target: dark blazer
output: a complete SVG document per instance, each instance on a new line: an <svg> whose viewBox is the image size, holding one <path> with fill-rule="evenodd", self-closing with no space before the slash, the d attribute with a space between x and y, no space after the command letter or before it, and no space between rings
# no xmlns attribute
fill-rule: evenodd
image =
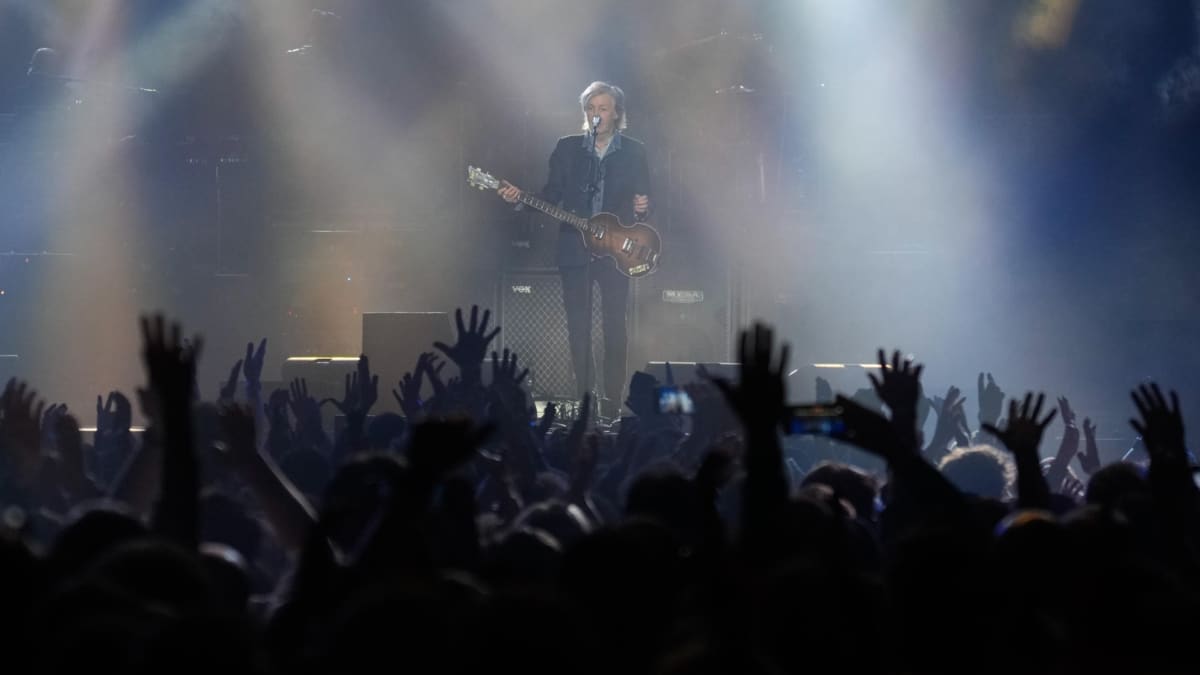
<svg viewBox="0 0 1200 675"><path fill-rule="evenodd" d="M541 193L542 198L580 216L592 217L591 194L587 189L592 176L594 157L585 143L583 133L560 138L550 158L547 182ZM634 222L633 199L635 194L651 196L649 174L644 145L638 140L622 135L620 141L621 147L608 153L602 161L605 182L602 211L616 214L624 224ZM577 229L563 222L560 228L556 259L560 268L586 265L591 258Z"/></svg>

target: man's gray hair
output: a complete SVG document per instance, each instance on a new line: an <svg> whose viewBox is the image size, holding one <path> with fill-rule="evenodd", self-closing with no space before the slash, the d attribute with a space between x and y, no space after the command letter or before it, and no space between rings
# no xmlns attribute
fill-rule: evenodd
<svg viewBox="0 0 1200 675"><path fill-rule="evenodd" d="M610 95L614 101L615 111L618 117L616 125L617 130L624 130L627 126L625 107L625 95L622 89L614 85L601 81L594 81L582 93L579 98L583 119L582 130L589 131L592 127L586 111L588 102L597 95L606 94Z"/></svg>

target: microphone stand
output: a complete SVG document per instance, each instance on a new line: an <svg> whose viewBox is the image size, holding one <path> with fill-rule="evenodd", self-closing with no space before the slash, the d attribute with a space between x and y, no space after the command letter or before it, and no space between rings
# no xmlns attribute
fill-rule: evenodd
<svg viewBox="0 0 1200 675"><path fill-rule="evenodd" d="M600 397L595 389L593 379L594 360L593 337L593 317L595 309L593 305L593 294L591 268L591 255L589 251L588 258L584 270L585 292L585 305L588 309L585 326L586 344L583 379L583 388L585 392L592 392L595 411L600 409ZM584 189L589 195L589 205L593 204L596 195L599 190L600 170L600 158L596 156L597 134L599 119L593 119L591 134L589 179ZM595 215L593 206L590 213L589 218ZM585 236L591 236L589 231Z"/></svg>

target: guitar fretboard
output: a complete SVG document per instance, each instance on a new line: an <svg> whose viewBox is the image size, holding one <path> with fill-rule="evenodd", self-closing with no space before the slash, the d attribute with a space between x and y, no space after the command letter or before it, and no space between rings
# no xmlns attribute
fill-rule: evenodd
<svg viewBox="0 0 1200 675"><path fill-rule="evenodd" d="M519 201L548 215L556 219L567 222L579 229L586 229L588 226L588 219L573 214L555 205L545 201L527 193L522 193L519 199Z"/></svg>

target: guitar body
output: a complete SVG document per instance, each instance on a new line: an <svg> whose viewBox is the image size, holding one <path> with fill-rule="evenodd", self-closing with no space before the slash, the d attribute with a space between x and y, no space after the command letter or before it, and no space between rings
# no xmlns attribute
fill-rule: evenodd
<svg viewBox="0 0 1200 675"><path fill-rule="evenodd" d="M645 223L623 224L615 214L605 212L586 219L522 191L518 200L575 228L580 234L586 249L594 256L612 258L619 273L631 278L639 278L653 273L659 265L662 245L661 237L653 227ZM497 190L502 181L479 168L468 165L468 184L481 190Z"/></svg>
<svg viewBox="0 0 1200 675"><path fill-rule="evenodd" d="M588 220L586 228L581 228L579 232L585 246L592 255L611 258L620 272L629 278L639 278L653 273L659 265L662 244L660 234L647 223L622 224L616 215L609 213L599 213Z"/></svg>

